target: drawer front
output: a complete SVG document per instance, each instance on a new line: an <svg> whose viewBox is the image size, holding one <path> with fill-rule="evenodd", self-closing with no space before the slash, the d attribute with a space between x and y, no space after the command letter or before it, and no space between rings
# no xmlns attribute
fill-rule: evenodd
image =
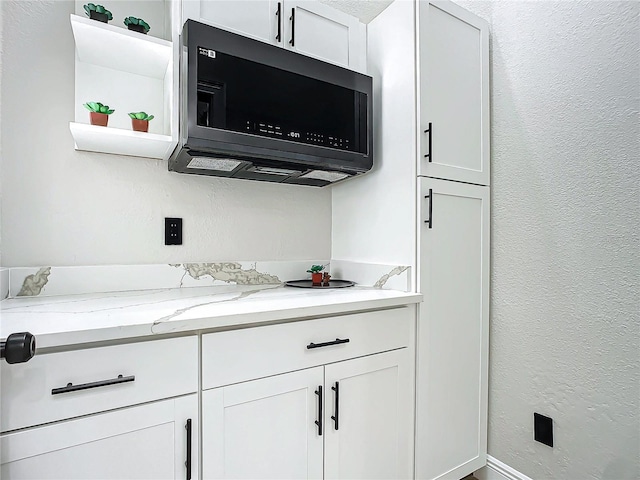
<svg viewBox="0 0 640 480"><path fill-rule="evenodd" d="M202 389L208 389L290 371L316 366L383 351L404 347L409 345L414 308L394 309L259 327L202 335ZM308 344L320 344L334 341L349 339L348 342L307 349Z"/></svg>
<svg viewBox="0 0 640 480"><path fill-rule="evenodd" d="M184 337L56 353L37 355L27 363L10 365L4 362L1 366L2 381L1 400L1 431L6 431L169 397L196 392L198 385L198 341L196 336ZM89 388L73 390L80 385Z"/></svg>

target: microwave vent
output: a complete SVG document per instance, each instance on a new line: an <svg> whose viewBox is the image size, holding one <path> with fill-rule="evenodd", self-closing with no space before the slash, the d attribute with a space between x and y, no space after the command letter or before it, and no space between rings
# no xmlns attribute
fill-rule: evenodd
<svg viewBox="0 0 640 480"><path fill-rule="evenodd" d="M316 170L312 171L300 176L300 178L315 179L327 181L332 183L341 180L350 176L349 174L338 172L326 171Z"/></svg>
<svg viewBox="0 0 640 480"><path fill-rule="evenodd" d="M195 157L188 163L187 168L230 172L236 169L236 168L244 162L233 159L201 157L200 157Z"/></svg>

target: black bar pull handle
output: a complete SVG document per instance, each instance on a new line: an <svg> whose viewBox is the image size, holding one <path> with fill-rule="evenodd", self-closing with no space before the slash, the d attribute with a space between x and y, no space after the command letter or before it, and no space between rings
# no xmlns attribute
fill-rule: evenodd
<svg viewBox="0 0 640 480"><path fill-rule="evenodd" d="M277 10L276 12L278 26L277 29L276 41L281 42L281 6L282 6L281 2L278 2Z"/></svg>
<svg viewBox="0 0 640 480"><path fill-rule="evenodd" d="M309 349L319 348L329 346L342 344L351 342L350 341L350 339L342 339L336 338L336 340L327 342L319 343L317 344L312 342L308 344L306 348Z"/></svg>
<svg viewBox="0 0 640 480"><path fill-rule="evenodd" d="M135 376L131 376L123 377L123 375L118 375L118 378L94 382L76 385L69 383L64 387L61 387L52 389L51 394L54 395L95 388L113 385L135 381Z"/></svg>
<svg viewBox="0 0 640 480"><path fill-rule="evenodd" d="M432 216L433 196L433 192L431 188L429 190L429 194L425 195L425 199L429 198L429 207L428 211L429 213L428 220L424 220L426 221L424 222L428 224L428 228L431 229L432 227Z"/></svg>
<svg viewBox="0 0 640 480"><path fill-rule="evenodd" d="M292 47L295 46L295 8L293 8L292 7L290 21L291 19L291 38L289 42Z"/></svg>
<svg viewBox="0 0 640 480"><path fill-rule="evenodd" d="M336 381L334 386L331 387L332 389L335 393L335 415L330 418L334 420L334 426L335 430L339 430L339 383L340 382Z"/></svg>
<svg viewBox="0 0 640 480"><path fill-rule="evenodd" d="M318 419L314 422L318 427L318 435L322 437L323 431L323 389L322 385L319 385L317 390L313 391L318 397L318 406L319 404L318 413Z"/></svg>
<svg viewBox="0 0 640 480"><path fill-rule="evenodd" d="M426 159L427 157L430 164L432 161L432 122L429 122L429 127L423 132L429 134L428 143L428 154L423 155Z"/></svg>
<svg viewBox="0 0 640 480"><path fill-rule="evenodd" d="M191 461L192 453L192 419L187 419L185 427L186 431L187 431L186 435L187 439L186 450L186 459L185 463L186 471L186 480L191 480L192 476L192 459Z"/></svg>

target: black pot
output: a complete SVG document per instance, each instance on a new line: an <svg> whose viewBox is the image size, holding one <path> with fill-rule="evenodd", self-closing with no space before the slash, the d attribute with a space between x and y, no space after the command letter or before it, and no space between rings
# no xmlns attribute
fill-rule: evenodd
<svg viewBox="0 0 640 480"><path fill-rule="evenodd" d="M129 30L135 31L141 33L146 34L144 27L145 26L139 25L129 24L128 27Z"/></svg>
<svg viewBox="0 0 640 480"><path fill-rule="evenodd" d="M90 14L90 18L104 23L108 23L108 15L105 13L99 13L91 9Z"/></svg>

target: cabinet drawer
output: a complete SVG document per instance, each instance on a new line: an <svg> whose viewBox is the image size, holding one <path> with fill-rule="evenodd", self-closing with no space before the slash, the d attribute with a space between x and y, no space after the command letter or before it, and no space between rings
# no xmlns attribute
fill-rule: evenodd
<svg viewBox="0 0 640 480"><path fill-rule="evenodd" d="M1 420L1 431L6 431L58 420L198 391L198 342L196 336L192 336L47 354L37 355L28 363L9 365L3 362L1 367L2 381L1 399L2 403ZM82 385L88 388L77 390L65 388L70 383L75 387Z"/></svg>
<svg viewBox="0 0 640 480"><path fill-rule="evenodd" d="M202 388L206 389L314 366L407 346L409 343L414 310L410 308L394 309L259 327L202 335ZM349 339L349 342L312 348L307 348L311 343L318 344L335 341Z"/></svg>

